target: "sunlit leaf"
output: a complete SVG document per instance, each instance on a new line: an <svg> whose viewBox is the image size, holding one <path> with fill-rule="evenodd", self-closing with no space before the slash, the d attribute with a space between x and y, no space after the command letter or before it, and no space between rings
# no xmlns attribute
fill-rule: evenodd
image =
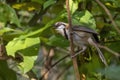
<svg viewBox="0 0 120 80"><path fill-rule="evenodd" d="M13 4L12 7L19 10L25 10L30 11L39 10L41 7L42 6L38 3L34 2L29 2L25 3L21 3Z"/></svg>
<svg viewBox="0 0 120 80"><path fill-rule="evenodd" d="M72 17L73 24L81 25L82 24L94 29L96 28L96 25L95 20L93 16L90 12L86 10L87 11L82 11L74 13L73 18Z"/></svg>
<svg viewBox="0 0 120 80"><path fill-rule="evenodd" d="M28 38L22 39L18 38L14 38L13 40L9 42L6 46L7 54L13 56L15 55L15 51L16 52L19 50L27 49L27 48L31 47L32 49L33 51L37 49L34 49L37 47L33 47L33 49L32 46L33 46L40 43L40 42L39 38ZM31 54L33 54L32 52ZM30 54L29 53L29 55L30 55Z"/></svg>
<svg viewBox="0 0 120 80"><path fill-rule="evenodd" d="M13 29L9 28L4 28L0 29L0 35L3 35L5 32L14 31Z"/></svg>
<svg viewBox="0 0 120 80"><path fill-rule="evenodd" d="M109 7L116 8L115 4L113 4L113 5L107 2L107 3L104 4Z"/></svg>
<svg viewBox="0 0 120 80"><path fill-rule="evenodd" d="M70 9L73 14L78 8L78 2L76 1L70 0L69 2L70 6Z"/></svg>
<svg viewBox="0 0 120 80"><path fill-rule="evenodd" d="M26 2L28 3L25 2L23 3L21 3L13 4L12 7L18 10L24 10L31 11L38 10L42 7L41 6L39 3L35 2Z"/></svg>
<svg viewBox="0 0 120 80"><path fill-rule="evenodd" d="M119 2L120 4L120 1L118 0L105 0L106 3L105 4L107 7L112 8L116 8L120 7Z"/></svg>
<svg viewBox="0 0 120 80"><path fill-rule="evenodd" d="M37 57L37 55L35 56L23 56L24 61L21 63L20 64L19 66L18 66L23 73L25 73L29 71L31 68L32 70L32 68Z"/></svg>
<svg viewBox="0 0 120 80"><path fill-rule="evenodd" d="M36 60L39 49L40 41L38 37L36 38L26 38L24 39L16 38L8 43L6 47L6 48L8 55L15 56L15 53L18 51L23 58L23 62L21 63L19 64L21 65L18 65L20 70L24 73L28 72L33 66L35 61Z"/></svg>

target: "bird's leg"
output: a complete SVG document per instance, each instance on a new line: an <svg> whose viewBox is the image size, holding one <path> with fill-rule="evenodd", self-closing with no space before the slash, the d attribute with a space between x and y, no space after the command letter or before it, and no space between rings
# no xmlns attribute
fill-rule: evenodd
<svg viewBox="0 0 120 80"><path fill-rule="evenodd" d="M71 56L71 58L75 57L79 54L80 54L86 50L88 48L86 46L82 46L82 50L78 51L78 52Z"/></svg>

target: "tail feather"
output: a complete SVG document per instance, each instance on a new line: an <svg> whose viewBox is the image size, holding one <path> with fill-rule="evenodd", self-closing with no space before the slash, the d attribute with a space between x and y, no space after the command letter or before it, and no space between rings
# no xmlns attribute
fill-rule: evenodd
<svg viewBox="0 0 120 80"><path fill-rule="evenodd" d="M89 44L93 45L97 50L100 58L105 65L105 66L109 66L108 65L105 58L103 54L97 45L92 39L93 38L89 38L88 40Z"/></svg>

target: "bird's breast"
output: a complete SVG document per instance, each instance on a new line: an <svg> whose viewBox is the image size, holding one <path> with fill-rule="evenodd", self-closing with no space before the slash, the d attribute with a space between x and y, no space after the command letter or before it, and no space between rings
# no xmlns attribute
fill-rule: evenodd
<svg viewBox="0 0 120 80"><path fill-rule="evenodd" d="M73 33L73 41L76 46L81 46L88 45L88 38L92 36L88 33L84 32L81 32L77 31L79 32L76 31L74 32Z"/></svg>

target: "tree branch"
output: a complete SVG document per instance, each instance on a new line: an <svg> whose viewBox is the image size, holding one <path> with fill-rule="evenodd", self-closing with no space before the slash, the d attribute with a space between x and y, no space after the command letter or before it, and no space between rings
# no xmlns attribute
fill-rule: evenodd
<svg viewBox="0 0 120 80"><path fill-rule="evenodd" d="M95 0L97 3L98 4L102 7L108 16L112 23L112 24L118 33L120 34L120 31L117 25L113 19L113 18L110 12L102 2L99 1L101 0Z"/></svg>
<svg viewBox="0 0 120 80"><path fill-rule="evenodd" d="M70 45L71 51L71 55L74 55L75 54L74 51L73 39L72 34L72 24L70 11L69 4L69 0L66 0L66 7L68 15L69 28L70 34L69 32L70 36ZM76 80L80 80L80 76L77 62L77 58L75 57L73 58L72 58L74 70L75 72Z"/></svg>
<svg viewBox="0 0 120 80"><path fill-rule="evenodd" d="M99 44L98 45L99 47L104 49L109 52L118 57L120 57L120 54L112 50L105 46L103 46Z"/></svg>

